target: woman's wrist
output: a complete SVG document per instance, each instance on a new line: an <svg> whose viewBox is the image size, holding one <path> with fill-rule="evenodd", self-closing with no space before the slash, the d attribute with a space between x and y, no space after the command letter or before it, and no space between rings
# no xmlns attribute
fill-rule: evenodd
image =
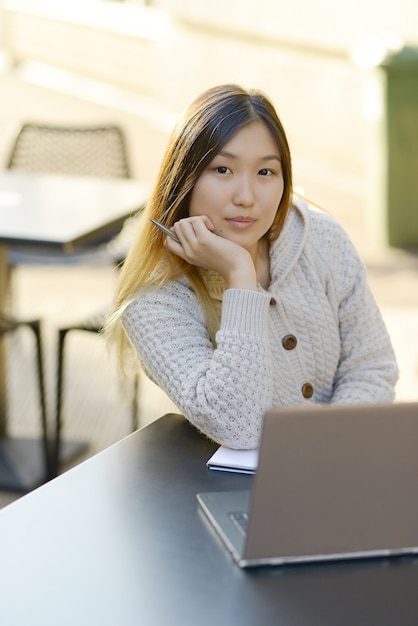
<svg viewBox="0 0 418 626"><path fill-rule="evenodd" d="M255 269L249 271L242 269L237 270L239 271L231 272L230 274L226 279L227 288L232 289L236 289L257 290L257 280L256 276Z"/></svg>
<svg viewBox="0 0 418 626"><path fill-rule="evenodd" d="M241 248L234 259L234 262L229 264L223 278L226 280L227 288L236 289L257 290L257 275L255 266L249 252Z"/></svg>

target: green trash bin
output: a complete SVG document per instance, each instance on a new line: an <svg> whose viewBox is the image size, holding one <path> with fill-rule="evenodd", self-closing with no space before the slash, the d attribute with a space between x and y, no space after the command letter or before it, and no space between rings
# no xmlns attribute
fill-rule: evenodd
<svg viewBox="0 0 418 626"><path fill-rule="evenodd" d="M418 49L406 46L395 53L388 55L379 65L383 86L382 92L383 100L383 140L381 144L383 152L383 172L380 178L383 188L379 195L384 205L386 240L390 246L402 248L418 248Z"/></svg>

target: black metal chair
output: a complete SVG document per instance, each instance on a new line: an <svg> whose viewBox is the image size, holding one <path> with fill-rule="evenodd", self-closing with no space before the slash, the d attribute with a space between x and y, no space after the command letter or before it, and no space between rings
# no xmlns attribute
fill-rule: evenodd
<svg viewBox="0 0 418 626"><path fill-rule="evenodd" d="M131 178L131 174L127 147L124 134L121 128L115 125L89 126L53 126L26 122L21 128L16 138L8 163L8 168L27 172L50 173L103 177ZM58 330L57 377L54 447L52 458L52 471L55 476L58 472L60 456L62 421L62 409L64 394L64 349L68 333L73 330L99 333L103 325L105 312L101 311L86 320L80 321ZM26 258L33 263L38 257L40 262L71 263L71 256L47 252L48 260L45 259L45 250L39 258L38 249L29 250L20 247L12 251L10 265L24 263ZM124 260L124 251L119 251L112 240L101 243L93 248L100 257L106 256L111 263L118 265ZM139 372L134 379L132 410L132 428L136 430L138 423L138 407L137 396L139 385ZM84 254L88 262L92 261L92 247L72 255L76 263L82 262Z"/></svg>
<svg viewBox="0 0 418 626"><path fill-rule="evenodd" d="M70 326L60 328L58 332L57 374L56 401L56 436L55 445L51 462L52 472L56 476L59 470L61 438L60 435L62 428L62 415L64 380L64 351L67 336L70 331L89 331L95 333L100 333L102 329L108 309L104 309L79 323L75 323ZM139 371L135 371L131 403L131 423L133 432L138 429L139 419L139 406L138 401L140 377Z"/></svg>
<svg viewBox="0 0 418 626"><path fill-rule="evenodd" d="M53 477L53 470L52 457L50 453L47 423L46 394L45 389L44 368L41 327L43 323L39 320L20 320L0 315L0 336L2 337L8 333L16 331L19 327L27 327L32 331L35 337L36 347L37 383L39 400L41 412L42 443L45 462L45 477L47 481Z"/></svg>
<svg viewBox="0 0 418 626"><path fill-rule="evenodd" d="M32 173L64 174L80 176L130 178L131 174L124 131L117 125L87 126L55 126L33 123L25 123L18 131L5 168ZM81 264L86 261L90 263L94 260L92 253L98 259L113 261L106 245L118 232L110 233L109 238L70 254L41 247L22 244L10 247L9 264L11 268L20 264Z"/></svg>
<svg viewBox="0 0 418 626"><path fill-rule="evenodd" d="M10 155L7 167L11 169L18 169L26 172L67 174L106 177L128 178L131 176L124 134L121 128L113 125L93 126L54 126L31 123L25 123L17 134L13 148Z"/></svg>

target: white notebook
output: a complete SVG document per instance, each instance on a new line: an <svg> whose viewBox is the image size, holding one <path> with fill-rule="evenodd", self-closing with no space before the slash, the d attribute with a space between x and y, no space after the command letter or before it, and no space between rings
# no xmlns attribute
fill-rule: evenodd
<svg viewBox="0 0 418 626"><path fill-rule="evenodd" d="M258 459L259 453L258 449L248 450L242 450L230 449L221 445L207 462L208 468L213 470L252 474L256 471L258 464Z"/></svg>

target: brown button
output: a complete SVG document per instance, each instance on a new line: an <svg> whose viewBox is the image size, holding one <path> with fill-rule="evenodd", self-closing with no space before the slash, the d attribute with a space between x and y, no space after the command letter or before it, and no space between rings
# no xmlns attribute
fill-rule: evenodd
<svg viewBox="0 0 418 626"><path fill-rule="evenodd" d="M291 334L290 334L283 337L282 342L284 349L288 350L292 350L296 347L297 343L297 340L295 336Z"/></svg>
<svg viewBox="0 0 418 626"><path fill-rule="evenodd" d="M305 399L306 398L311 398L313 395L314 390L312 385L309 383L305 383L302 387L302 393Z"/></svg>

